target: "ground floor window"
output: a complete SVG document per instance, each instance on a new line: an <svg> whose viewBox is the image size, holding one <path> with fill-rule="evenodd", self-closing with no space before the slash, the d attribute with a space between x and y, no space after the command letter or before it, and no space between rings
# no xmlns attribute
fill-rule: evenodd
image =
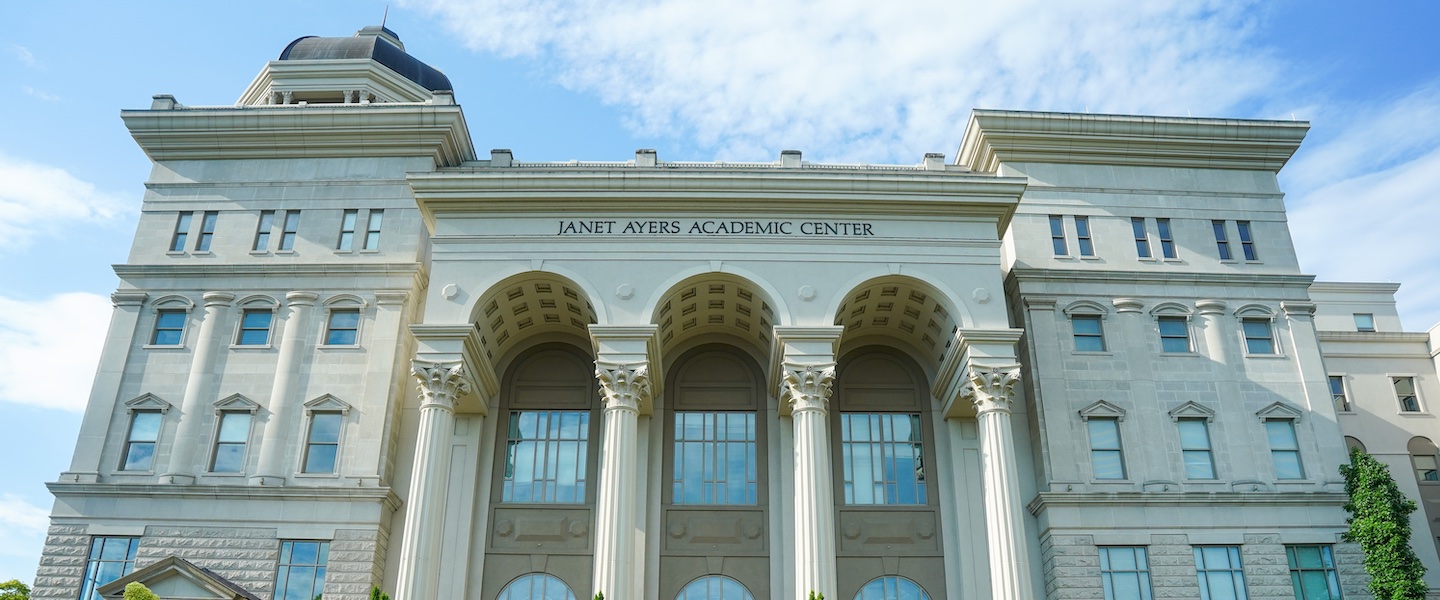
<svg viewBox="0 0 1440 600"><path fill-rule="evenodd" d="M1246 600L1248 597L1245 586L1239 546L1197 546L1193 548L1196 569L1202 600Z"/></svg>
<svg viewBox="0 0 1440 600"><path fill-rule="evenodd" d="M111 582L132 572L140 538L136 537L94 537L92 541L86 568L85 578L80 597L83 600L101 600L101 596L96 592L97 588Z"/></svg>
<svg viewBox="0 0 1440 600"><path fill-rule="evenodd" d="M677 596L677 600L754 600L754 596L746 589L744 585L735 580L724 576L712 575L699 578L686 585Z"/></svg>
<svg viewBox="0 0 1440 600"><path fill-rule="evenodd" d="M275 588L276 592L275 600L311 600L322 594L326 575L329 546L329 542L321 541L282 541Z"/></svg>
<svg viewBox="0 0 1440 600"><path fill-rule="evenodd" d="M930 598L920 586L907 578L895 576L888 576L874 579L861 588L854 600L930 600Z"/></svg>
<svg viewBox="0 0 1440 600"><path fill-rule="evenodd" d="M1152 593L1146 548L1142 547L1100 547L1099 552L1103 591L1106 600L1151 600Z"/></svg>
<svg viewBox="0 0 1440 600"><path fill-rule="evenodd" d="M1336 569L1330 545L1297 545L1286 547L1286 554L1296 600L1337 600L1341 598Z"/></svg>
<svg viewBox="0 0 1440 600"><path fill-rule="evenodd" d="M530 573L515 579L505 586L498 596L496 600L576 600L575 594L563 581L552 575L541 573Z"/></svg>

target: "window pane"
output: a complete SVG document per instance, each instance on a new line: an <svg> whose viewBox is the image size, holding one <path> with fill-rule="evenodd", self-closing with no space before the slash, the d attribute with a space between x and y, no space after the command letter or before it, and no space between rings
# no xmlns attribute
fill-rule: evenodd
<svg viewBox="0 0 1440 600"><path fill-rule="evenodd" d="M854 600L930 600L929 596L918 584L904 577L892 576L887 576L872 580L862 587L856 595Z"/></svg>
<svg viewBox="0 0 1440 600"><path fill-rule="evenodd" d="M245 442L249 432L251 417L250 413L232 412L227 412L222 414L221 424L218 439L222 442Z"/></svg>
<svg viewBox="0 0 1440 600"><path fill-rule="evenodd" d="M502 502L580 503L585 502L588 452L589 411L512 411L509 420L505 477L502 489Z"/></svg>
<svg viewBox="0 0 1440 600"><path fill-rule="evenodd" d="M1180 433L1181 444L1183 449L1210 449L1207 427L1203 420L1195 419L1183 419L1178 422L1178 426Z"/></svg>
<svg viewBox="0 0 1440 600"><path fill-rule="evenodd" d="M840 417L842 425L841 444L843 486L846 504L858 505L871 504L917 505L927 503L927 492L922 462L923 446L919 415L900 413L843 413Z"/></svg>
<svg viewBox="0 0 1440 600"><path fill-rule="evenodd" d="M1292 422L1287 420L1271 420L1265 422L1265 427L1267 432L1267 436L1272 449L1283 450L1298 450L1298 444Z"/></svg>
<svg viewBox="0 0 1440 600"><path fill-rule="evenodd" d="M312 418L311 437L312 442L334 443L339 441L339 434L342 417L340 413L315 413Z"/></svg>
<svg viewBox="0 0 1440 600"><path fill-rule="evenodd" d="M1271 323L1263 320L1246 319L1242 323L1248 354L1275 354Z"/></svg>
<svg viewBox="0 0 1440 600"><path fill-rule="evenodd" d="M333 473L335 469L335 464L337 449L336 445L311 445L307 452L304 472L309 473Z"/></svg>
<svg viewBox="0 0 1440 600"><path fill-rule="evenodd" d="M1376 330L1375 327L1373 314L1366 314L1358 313L1353 315L1357 331L1366 332L1371 332Z"/></svg>
<svg viewBox="0 0 1440 600"><path fill-rule="evenodd" d="M219 473L233 473L242 472L244 465L244 452L245 448L244 444L223 443L217 445L214 460L212 467L212 472Z"/></svg>
<svg viewBox="0 0 1440 600"><path fill-rule="evenodd" d="M157 441L162 420L162 413L155 411L142 411L134 413L129 440L134 441L145 441L152 442Z"/></svg>
<svg viewBox="0 0 1440 600"><path fill-rule="evenodd" d="M498 596L496 600L576 600L576 596L564 582L554 576L542 573L531 573L517 578L505 586ZM680 598L685 598L685 592L682 591Z"/></svg>

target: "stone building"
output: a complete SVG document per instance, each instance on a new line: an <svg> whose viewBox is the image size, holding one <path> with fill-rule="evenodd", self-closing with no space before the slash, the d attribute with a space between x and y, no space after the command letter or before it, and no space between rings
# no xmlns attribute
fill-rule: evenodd
<svg viewBox="0 0 1440 600"><path fill-rule="evenodd" d="M134 246L119 275L110 329L71 467L50 486L57 499L34 598L90 598L142 579L200 598L363 598L377 584L400 600L569 598L730 599L833 598L1272 598L1365 596L1356 549L1343 543L1342 428L1365 415L1335 409L1325 348L1351 343L1316 319L1320 289L1298 268L1276 176L1308 130L1299 122L975 110L954 162L929 153L916 165L816 164L789 150L764 163L669 162L646 149L621 162L522 162L505 149L478 156L448 78L408 54L393 31L367 27L351 38L299 38L266 66L233 107L189 107L166 95L121 117L153 163ZM1419 338L1394 339L1419 361ZM1434 545L1422 539L1427 564L1438 566Z"/></svg>

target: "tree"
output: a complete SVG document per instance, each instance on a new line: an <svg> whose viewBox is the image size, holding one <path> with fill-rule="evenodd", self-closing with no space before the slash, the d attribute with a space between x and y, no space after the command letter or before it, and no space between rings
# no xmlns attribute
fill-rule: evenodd
<svg viewBox="0 0 1440 600"><path fill-rule="evenodd" d="M123 600L162 600L144 585L138 582L131 582L124 587Z"/></svg>
<svg viewBox="0 0 1440 600"><path fill-rule="evenodd" d="M25 584L16 579L0 583L0 600L30 600L30 588Z"/></svg>
<svg viewBox="0 0 1440 600"><path fill-rule="evenodd" d="M1398 489L1387 466L1357 448L1351 450L1351 463L1340 467L1349 499L1344 507L1352 516L1348 519L1349 529L1344 535L1344 540L1359 543L1364 555L1364 566L1371 579L1369 589L1377 600L1424 600L1427 587L1422 578L1425 570L1409 545L1411 529L1409 515L1417 509L1416 503L1402 494Z"/></svg>
<svg viewBox="0 0 1440 600"><path fill-rule="evenodd" d="M370 593L370 600L391 600L391 598L388 594L384 593L376 586L372 586L372 589Z"/></svg>

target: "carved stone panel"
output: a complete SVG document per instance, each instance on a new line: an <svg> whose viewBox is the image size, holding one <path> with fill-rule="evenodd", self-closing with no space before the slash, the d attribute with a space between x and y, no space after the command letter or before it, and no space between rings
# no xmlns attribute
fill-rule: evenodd
<svg viewBox="0 0 1440 600"><path fill-rule="evenodd" d="M531 553L580 552L591 549L591 510L587 508L538 508L532 507L499 507L495 508L490 544L493 550Z"/></svg>
<svg viewBox="0 0 1440 600"><path fill-rule="evenodd" d="M759 509L720 509L710 507L701 509L687 509L673 508L665 510L664 525L664 552L672 554L703 555L728 555L765 554L767 536L764 512Z"/></svg>
<svg viewBox="0 0 1440 600"><path fill-rule="evenodd" d="M837 534L840 555L895 555L922 556L941 554L937 514L932 510L892 510L845 510L840 513Z"/></svg>

